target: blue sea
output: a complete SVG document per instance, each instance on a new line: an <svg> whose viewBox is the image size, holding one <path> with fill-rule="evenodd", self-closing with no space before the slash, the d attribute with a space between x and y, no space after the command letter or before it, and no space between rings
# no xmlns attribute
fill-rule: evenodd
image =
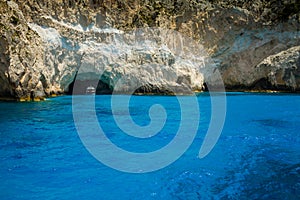
<svg viewBox="0 0 300 200"><path fill-rule="evenodd" d="M179 159L167 166L156 171L145 173L132 173L122 172L105 165L94 157L87 149L79 136L73 116L72 96L64 96L48 99L42 102L29 102L25 103L7 102L0 102L0 199L105 199L239 199L300 199L300 95L295 94L265 93L226 93L227 109L225 123L219 139L210 153L203 158L199 158L199 150L202 144L211 120L211 99L209 93L202 93L197 96L200 113L200 119L196 135L192 143ZM95 96L95 113L99 123L109 140L120 148L132 152L143 153L157 150L170 143L175 136L180 124L182 114L178 100L175 96L132 96L129 105L130 116L138 126L146 126L150 123L149 110L152 104L159 104L165 109L167 117L165 125L158 134L150 138L135 138L124 133L118 126L114 119L111 105L112 96L108 95ZM86 115L86 128L90 129L89 118L82 106L83 119ZM190 116L189 120L194 121L196 116ZM122 110L114 114L123 115ZM155 158L152 163L157 165Z"/></svg>

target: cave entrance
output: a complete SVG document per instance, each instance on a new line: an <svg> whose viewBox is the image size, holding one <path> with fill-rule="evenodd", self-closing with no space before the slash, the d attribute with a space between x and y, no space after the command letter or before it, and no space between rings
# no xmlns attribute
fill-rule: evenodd
<svg viewBox="0 0 300 200"><path fill-rule="evenodd" d="M86 94L86 91L87 87L91 86L95 88L96 88L96 95L112 94L113 90L109 85L101 80L77 80L76 80L76 76L70 85L69 85L67 94L70 95L74 94L75 95L81 95ZM75 79L76 81L76 89L74 89L75 81Z"/></svg>
<svg viewBox="0 0 300 200"><path fill-rule="evenodd" d="M251 89L258 90L265 90L269 89L274 90L278 89L274 87L270 81L266 78L262 78L258 80L254 83L253 84L251 87Z"/></svg>

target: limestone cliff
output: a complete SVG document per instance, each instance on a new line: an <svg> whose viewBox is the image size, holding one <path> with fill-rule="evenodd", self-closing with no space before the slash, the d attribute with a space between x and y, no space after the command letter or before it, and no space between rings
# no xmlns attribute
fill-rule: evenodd
<svg viewBox="0 0 300 200"><path fill-rule="evenodd" d="M260 63L256 67L257 80L262 80L265 81L259 84L259 89L263 89L282 90L294 91L299 90L300 86L300 46L296 46L298 47L293 47L287 50L274 55L269 56Z"/></svg>
<svg viewBox="0 0 300 200"><path fill-rule="evenodd" d="M0 2L0 30L1 34L0 43L0 97L27 100L33 99L37 100L45 97L71 91L75 77L82 82L83 89L90 84L98 84L98 93L109 93L113 90L122 93L134 89L139 93L170 93L177 92L182 93L193 90L202 90L211 77L208 75L217 67L221 73L226 88L236 90L271 90L296 91L300 90L299 81L299 52L300 38L300 5L298 1L289 0L273 1L260 0L250 1L232 0L228 1L214 0L209 1L179 0L152 1L148 0L129 0L125 1L115 0L14 0ZM153 27L163 30L174 30L182 35L193 39L205 53L199 56L195 51L196 59L192 59L188 56L182 59L174 50L160 41L164 39L163 34L145 45L135 44L131 36L136 37L138 28L146 28ZM202 60L208 56L212 58L214 65L203 64Z"/></svg>

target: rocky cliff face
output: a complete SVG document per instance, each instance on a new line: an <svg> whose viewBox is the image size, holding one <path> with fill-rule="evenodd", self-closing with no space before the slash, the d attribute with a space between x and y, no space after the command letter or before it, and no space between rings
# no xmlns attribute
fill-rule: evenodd
<svg viewBox="0 0 300 200"><path fill-rule="evenodd" d="M264 81L256 84L259 88L258 89L286 90L289 91L299 91L300 85L300 46L296 46L291 48L287 50L274 55L269 56L256 66L255 70L257 75L256 80Z"/></svg>
<svg viewBox="0 0 300 200"><path fill-rule="evenodd" d="M82 84L81 93L89 85L96 85L99 93L110 93L114 91L120 93L132 92L143 93L186 93L204 88L205 83L214 84L212 76L216 66L220 72L227 89L242 90L272 90L299 91L299 52L300 38L300 4L296 1L266 1L262 0L248 1L233 0L229 1L203 1L181 0L152 1L146 0L133 1L103 0L62 0L58 1L42 0L0 1L0 33L0 97L24 100L38 100L48 96L69 92L74 84L75 77ZM194 46L184 42L186 38L192 38ZM209 64L205 61L209 56L215 64ZM147 38L138 36L141 31L145 35L153 35ZM146 27L155 27L156 32ZM173 46L168 42L171 37Z"/></svg>

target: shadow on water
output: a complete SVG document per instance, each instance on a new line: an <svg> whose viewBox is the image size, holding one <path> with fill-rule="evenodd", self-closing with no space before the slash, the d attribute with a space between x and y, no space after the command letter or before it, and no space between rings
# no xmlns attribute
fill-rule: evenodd
<svg viewBox="0 0 300 200"><path fill-rule="evenodd" d="M274 146L267 147L263 149L259 146L253 146L251 151L249 151L236 160L234 165L225 170L223 175L214 174L207 169L198 170L195 172L187 171L166 180L167 183L163 189L167 194L163 195L174 199L221 199L225 200L230 199L300 199L300 163L296 161L292 162L286 161L284 158L290 156L288 152L278 149Z"/></svg>
<svg viewBox="0 0 300 200"><path fill-rule="evenodd" d="M275 119L264 119L260 120L253 120L252 122L256 123L261 126L267 127L282 128L287 128L291 125L290 124L288 121Z"/></svg>
<svg viewBox="0 0 300 200"><path fill-rule="evenodd" d="M221 199L300 199L300 163L289 163L285 162L283 157L279 156L276 158L271 155L280 153L269 149L260 151L254 150L243 156L238 165L233 169L227 172L227 176L220 178L214 186L212 192L217 195Z"/></svg>

